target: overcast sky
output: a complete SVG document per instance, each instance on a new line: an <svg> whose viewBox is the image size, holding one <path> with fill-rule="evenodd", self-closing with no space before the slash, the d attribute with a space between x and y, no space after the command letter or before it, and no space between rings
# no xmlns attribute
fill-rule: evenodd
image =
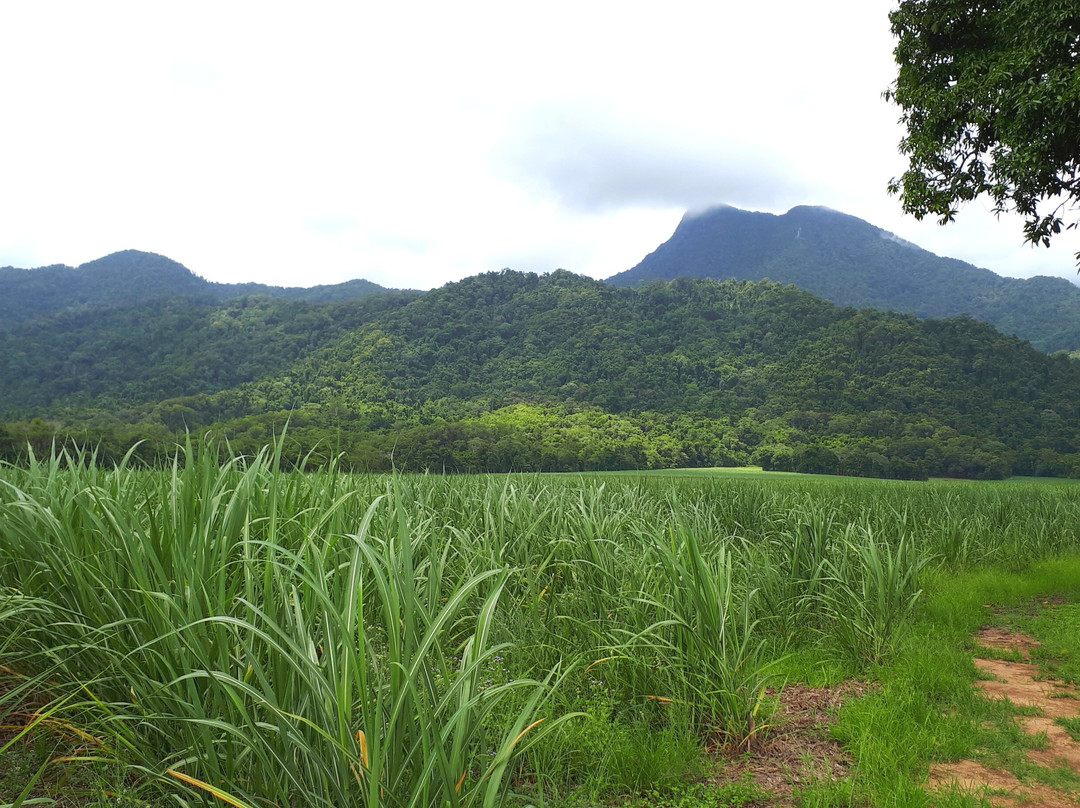
<svg viewBox="0 0 1080 808"><path fill-rule="evenodd" d="M822 204L858 216L935 252L1011 275L1058 274L1075 281L1076 232L1048 250L1025 247L1018 219L994 219L987 202L972 202L948 228L906 217L884 188L903 169L897 111L880 97L895 75L887 16L893 0L774 0L766 5L707 0L700 2L358 2L7 2L0 12L0 266L76 265L128 247L165 254L210 280L308 286L362 277L394 287L425 288L502 267L544 272L560 267L601 278L629 268L669 237L685 211L722 203L779 213L799 204Z"/></svg>

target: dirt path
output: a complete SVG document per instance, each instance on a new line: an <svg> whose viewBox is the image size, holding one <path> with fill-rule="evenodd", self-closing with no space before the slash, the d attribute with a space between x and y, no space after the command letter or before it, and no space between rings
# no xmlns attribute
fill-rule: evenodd
<svg viewBox="0 0 1080 808"><path fill-rule="evenodd" d="M731 783L748 777L757 788L770 795L768 801L760 804L769 808L791 808L796 805L795 791L817 781L843 779L849 775L853 762L850 755L828 735L828 727L835 722L836 711L847 701L863 695L870 687L864 682L848 681L833 687L817 688L798 683L786 685L778 694L779 702L777 711L771 720L772 727L746 751L720 750L724 765L710 781L720 784Z"/></svg>
<svg viewBox="0 0 1080 808"><path fill-rule="evenodd" d="M1030 650L1039 644L1030 637L996 628L987 628L979 632L978 641L981 646L1007 652L1017 651L1025 662L975 658L976 667L992 678L978 683L990 698L1007 698L1017 705L1037 708L1039 715L1016 717L1022 730L1031 735L1045 734L1046 744L1027 751L1029 763L1048 769L1064 767L1080 774L1080 747L1054 719L1079 716L1080 712L1080 694L1058 681L1044 678L1036 666L1028 662ZM1076 808L1080 803L1077 794L1058 790L1034 781L1021 781L1009 771L988 768L975 761L966 760L950 763L935 764L930 768L930 789L953 788L984 793L992 805L1013 808Z"/></svg>

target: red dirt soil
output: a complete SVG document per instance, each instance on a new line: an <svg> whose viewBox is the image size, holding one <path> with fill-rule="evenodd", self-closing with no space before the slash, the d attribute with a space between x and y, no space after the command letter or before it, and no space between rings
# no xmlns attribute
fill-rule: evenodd
<svg viewBox="0 0 1080 808"><path fill-rule="evenodd" d="M829 737L828 728L835 720L836 713L846 700L863 695L871 687L864 682L849 681L830 688L815 688L796 683L785 686L778 694L779 706L770 723L770 728L754 740L749 749L717 749L724 758L723 766L711 780L718 783L734 782L748 776L758 788L772 796L761 805L771 808L789 808L796 805L794 791L816 781L846 778L853 763L849 754L835 741Z"/></svg>
<svg viewBox="0 0 1080 808"><path fill-rule="evenodd" d="M1039 669L1031 663L975 658L976 668L993 678L977 684L991 698L1007 698L1016 705L1038 708L1038 716L1017 716L1020 728L1032 735L1045 733L1046 743L1041 748L1029 750L1027 756L1030 763L1047 768L1065 767L1080 773L1080 747L1054 719L1080 715L1080 694L1058 681L1042 678ZM1077 794L1058 790L1041 783L1021 781L1009 771L988 768L975 761L963 761L935 764L930 769L929 784L932 790L954 788L984 794L992 805L1013 808L1076 808L1080 803ZM978 641L981 646L1007 652L1017 652L1025 660L1029 658L1030 650L1039 644L1031 637L997 628L986 628L979 632Z"/></svg>

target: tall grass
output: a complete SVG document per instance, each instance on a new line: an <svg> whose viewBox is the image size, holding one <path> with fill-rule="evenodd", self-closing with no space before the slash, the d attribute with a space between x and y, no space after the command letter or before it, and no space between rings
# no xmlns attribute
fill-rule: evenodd
<svg viewBox="0 0 1080 808"><path fill-rule="evenodd" d="M371 805L492 805L501 791L507 766L560 719L538 717L558 671L491 684L483 681L486 665L504 646L491 635L510 569L471 570L456 561L434 532L414 531L406 512L407 492L390 481L384 494L372 497L355 488L335 495L336 479L282 474L270 453L221 466L188 450L163 477L118 468L109 474L71 462L35 465L8 483L2 531L5 581L17 581L22 592L6 592L0 618L21 632L8 650L18 665L40 669L42 658L64 661L52 669L76 700L63 705L108 737L109 747L196 799L201 793L238 804ZM52 617L46 621L25 603L30 590Z"/></svg>
<svg viewBox="0 0 1080 808"><path fill-rule="evenodd" d="M767 541L748 542L745 547L746 555L753 560L755 579L763 606L762 619L772 622L775 631L786 641L793 641L799 632L819 628L824 593L830 582L830 566L835 548L836 527L833 514L809 497L796 503L787 520Z"/></svg>
<svg viewBox="0 0 1080 808"><path fill-rule="evenodd" d="M660 754L646 767L637 751L647 744L670 744L672 751L704 738L739 744L762 730L765 688L777 657L798 647L837 648L857 666L885 660L919 607L920 571L994 564L1009 567L1080 548L1080 485L909 483L789 478L777 481L613 476L391 477L282 471L275 446L251 457L220 458L185 446L165 471L100 467L91 456L63 454L0 470L0 648L9 688L51 699L41 714L80 728L96 740L86 757L120 760L134 777L189 804L350 806L492 806L519 789L538 799L576 787L592 767L627 772L627 787L646 788L643 771L667 778Z"/></svg>
<svg viewBox="0 0 1080 808"><path fill-rule="evenodd" d="M638 637L647 637L674 677L684 683L679 694L690 702L698 728L728 744L748 743L758 730L769 667L758 622L751 617L754 591L737 591L732 557L724 544L717 545L707 557L695 532L684 528L671 532L668 543L657 542L655 549L660 574L653 580L653 592L645 596L660 619Z"/></svg>
<svg viewBox="0 0 1080 808"><path fill-rule="evenodd" d="M928 559L918 554L907 537L902 536L891 545L878 539L870 528L856 525L849 531L852 535L846 542L836 561L830 565L832 585L824 597L832 620L832 633L841 651L853 660L879 664L891 653L911 623L921 590L918 575Z"/></svg>

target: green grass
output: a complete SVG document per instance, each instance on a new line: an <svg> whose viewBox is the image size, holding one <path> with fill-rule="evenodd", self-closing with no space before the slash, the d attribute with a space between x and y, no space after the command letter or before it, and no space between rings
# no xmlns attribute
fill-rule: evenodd
<svg viewBox="0 0 1080 808"><path fill-rule="evenodd" d="M1010 615L1031 614L1026 629L1042 640L1053 636L1042 628L1056 616L1043 610L1041 601L1056 595L1080 600L1080 559L1073 557L1038 562L1021 574L988 569L959 576L943 572L929 577L927 600L893 660L875 672L882 687L842 712L834 734L852 748L859 766L857 779L870 804L931 805L920 785L931 762L971 758L1011 770L1019 776L1070 785L1074 782L1057 774L1040 773L1024 759L1024 750L1039 741L1021 733L1013 718L1030 711L1003 702L986 699L972 688L978 676L972 661L973 637L981 626L994 623L1019 627Z"/></svg>
<svg viewBox="0 0 1080 808"><path fill-rule="evenodd" d="M1039 638L1041 644L1031 650L1031 660L1045 670L1048 675L1076 688L1080 688L1080 602L1058 602L1048 596L1006 611L997 618L1003 622L1021 631L1027 632ZM1052 594L1059 594L1055 591L1047 590Z"/></svg>
<svg viewBox="0 0 1080 808"><path fill-rule="evenodd" d="M752 806L759 805L769 796L746 778L734 783L719 785L709 784L702 782L683 784L667 789L651 789L624 803L630 808L732 808L745 805Z"/></svg>
<svg viewBox="0 0 1080 808"><path fill-rule="evenodd" d="M1056 723L1063 727L1074 741L1080 742L1080 717L1075 718L1061 718L1055 719Z"/></svg>
<svg viewBox="0 0 1080 808"><path fill-rule="evenodd" d="M770 480L795 479L815 479L816 476L794 472L766 472L759 466L747 466L743 467L723 467L647 470L643 471L633 470L594 472L582 476L602 478L608 476L617 477L688 478L719 479L747 479Z"/></svg>
<svg viewBox="0 0 1080 808"><path fill-rule="evenodd" d="M167 472L97 467L85 457L36 458L27 468L0 468L0 662L12 672L0 684L39 699L50 717L93 737L81 760L60 764L32 729L0 766L0 805L17 801L32 772L43 771L27 796L49 800L48 786L69 763L88 804L120 804L132 794L144 803L337 806L492 806L504 803L569 804L647 800L653 805L738 804L758 799L746 783L714 788L694 781L705 745L740 746L772 721L765 686L795 679L824 684L859 675L881 686L843 710L836 731L859 760L852 779L802 785L802 804L918 804L927 761L981 750L1006 756L1021 740L1008 734L1010 713L971 694L970 634L987 616L986 602L1011 604L1044 592L1066 592L1080 576L1080 564L1055 559L1080 550L1080 487L1038 483L901 483L723 469L674 474L521 475L461 477L346 475L332 468L306 474L282 471L272 448L220 465L216 456L183 449ZM1079 653L1071 650L1046 661L1071 678ZM13 732L34 721L12 710Z"/></svg>

